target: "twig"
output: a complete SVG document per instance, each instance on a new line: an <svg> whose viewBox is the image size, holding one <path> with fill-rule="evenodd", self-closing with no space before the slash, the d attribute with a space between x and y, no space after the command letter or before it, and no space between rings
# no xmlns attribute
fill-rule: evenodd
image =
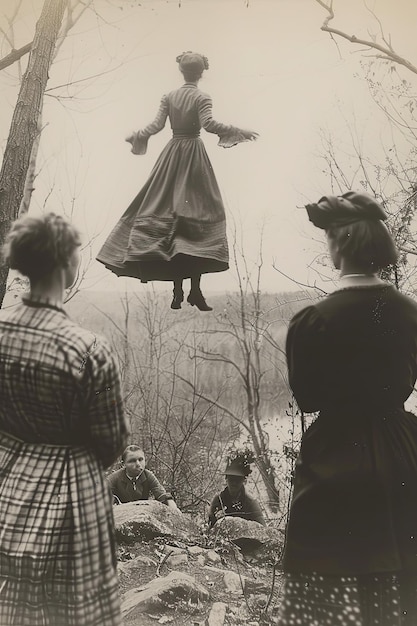
<svg viewBox="0 0 417 626"><path fill-rule="evenodd" d="M160 571L163 565L167 560L174 552L172 549L170 552L169 552L165 555L163 557L158 564L156 572L156 576L158 577L162 575L161 574Z"/></svg>

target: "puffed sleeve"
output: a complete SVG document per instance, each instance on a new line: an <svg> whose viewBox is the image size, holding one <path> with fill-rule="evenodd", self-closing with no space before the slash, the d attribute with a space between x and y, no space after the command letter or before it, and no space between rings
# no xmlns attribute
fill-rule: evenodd
<svg viewBox="0 0 417 626"><path fill-rule="evenodd" d="M154 474L150 470L146 470L146 478L148 482L150 492L152 493L155 499L161 502L166 503L168 500L173 499L171 494L165 490L165 489L158 480Z"/></svg>
<svg viewBox="0 0 417 626"><path fill-rule="evenodd" d="M110 466L118 457L126 445L129 429L125 416L121 392L121 387L118 369L110 348L104 339L96 337L86 353L83 380L85 400L85 417L86 423L84 427L88 435L89 444L105 468Z"/></svg>
<svg viewBox="0 0 417 626"><path fill-rule="evenodd" d="M158 112L153 122L152 122L144 128L134 133L125 140L132 144L131 153L138 155L146 154L148 141L149 137L159 132L164 128L168 114L168 100L166 95L164 95L161 100Z"/></svg>
<svg viewBox="0 0 417 626"><path fill-rule="evenodd" d="M314 306L310 306L297 313L290 322L286 343L286 352L290 386L300 409L306 412L314 412L321 409L326 389L324 362L326 356L324 346L325 324Z"/></svg>
<svg viewBox="0 0 417 626"><path fill-rule="evenodd" d="M250 140L243 130L236 127L215 121L212 116L212 98L207 94L201 93L197 102L199 119L200 125L208 132L219 135L219 140L218 145L225 148L232 147L238 143Z"/></svg>

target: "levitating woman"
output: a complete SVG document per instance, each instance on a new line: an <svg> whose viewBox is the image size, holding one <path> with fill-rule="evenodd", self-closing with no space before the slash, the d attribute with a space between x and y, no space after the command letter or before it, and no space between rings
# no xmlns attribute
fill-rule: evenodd
<svg viewBox="0 0 417 626"><path fill-rule="evenodd" d="M384 223L386 215L375 199L363 193L348 192L339 197L329 196L306 207L311 222L326 232L331 257L341 276L339 288L325 298L297 313L290 323L287 341L289 381L300 408L307 412L319 412L319 416L304 434L296 467L283 564L286 574L279 625L322 626L409 626L417 624L417 417L404 409L404 403L413 391L417 376L417 304L380 278L380 271L397 261L397 252L393 240Z"/></svg>
<svg viewBox="0 0 417 626"><path fill-rule="evenodd" d="M186 301L204 311L212 310L206 302L200 287L201 274L228 270L228 251L224 205L212 167L203 143L199 137L201 128L218 135L220 147L231 147L240 142L257 139L257 133L217 122L212 117L212 102L210 97L198 88L199 81L208 65L207 57L187 51L176 58L185 81L181 87L163 96L157 116L153 122L127 139L131 143L133 154L145 154L149 137L163 129L168 116L174 135L161 153L146 183L116 225L96 258L117 275L135 277L143 281L174 281L174 290L171 308L180 309L184 298L183 279L191 278L191 289Z"/></svg>

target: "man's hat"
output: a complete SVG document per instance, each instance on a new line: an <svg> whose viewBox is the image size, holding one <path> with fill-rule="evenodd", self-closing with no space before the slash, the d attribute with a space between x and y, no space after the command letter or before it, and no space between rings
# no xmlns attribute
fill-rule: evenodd
<svg viewBox="0 0 417 626"><path fill-rule="evenodd" d="M228 463L224 473L225 475L247 477L251 472L249 464L245 464L239 459L233 459Z"/></svg>

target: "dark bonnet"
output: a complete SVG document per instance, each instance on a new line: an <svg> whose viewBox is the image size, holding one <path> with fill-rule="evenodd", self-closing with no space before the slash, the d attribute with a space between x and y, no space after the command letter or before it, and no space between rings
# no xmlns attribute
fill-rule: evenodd
<svg viewBox="0 0 417 626"><path fill-rule="evenodd" d="M376 220L385 221L387 217L381 205L372 197L364 193L359 193L350 191L340 196L324 196L316 203L306 205L306 209L310 220L316 227L326 230L332 227L344 226L349 225L362 220Z"/></svg>

